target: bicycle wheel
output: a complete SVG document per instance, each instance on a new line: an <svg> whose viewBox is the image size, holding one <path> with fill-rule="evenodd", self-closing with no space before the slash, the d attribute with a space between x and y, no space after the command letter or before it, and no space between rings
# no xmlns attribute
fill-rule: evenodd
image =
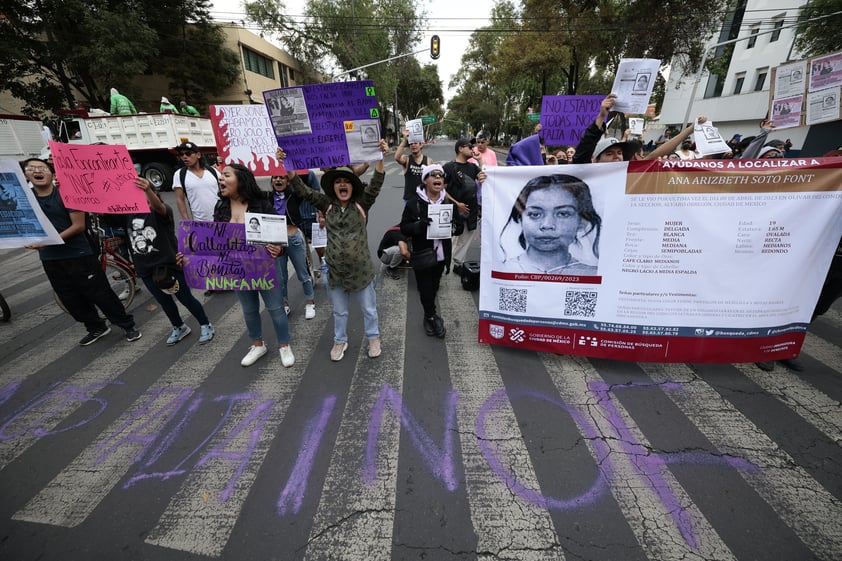
<svg viewBox="0 0 842 561"><path fill-rule="evenodd" d="M136 279L130 270L120 263L110 259L106 261L105 274L112 290L118 297L127 310L134 299L136 291Z"/></svg>
<svg viewBox="0 0 842 561"><path fill-rule="evenodd" d="M5 322L10 321L11 315L11 311L4 297L0 293L0 321Z"/></svg>

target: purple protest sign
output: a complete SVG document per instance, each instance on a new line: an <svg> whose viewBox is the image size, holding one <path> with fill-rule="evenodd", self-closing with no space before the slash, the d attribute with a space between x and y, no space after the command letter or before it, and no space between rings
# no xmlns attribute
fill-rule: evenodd
<svg viewBox="0 0 842 561"><path fill-rule="evenodd" d="M577 145L589 124L593 122L599 112L601 103L605 96L601 95L579 95L577 96L543 96L540 121L542 128L540 133L546 146Z"/></svg>
<svg viewBox="0 0 842 561"><path fill-rule="evenodd" d="M339 166L381 159L382 155L379 150L380 132L379 112L373 81L352 81L309 85L263 91L266 106L278 143L286 153L285 166L289 169L302 169Z"/></svg>
<svg viewBox="0 0 842 561"><path fill-rule="evenodd" d="M183 256L183 270L189 287L204 290L260 290L273 289L279 286L275 261L263 246L245 243L245 225L217 222L180 221L178 232L178 247Z"/></svg>

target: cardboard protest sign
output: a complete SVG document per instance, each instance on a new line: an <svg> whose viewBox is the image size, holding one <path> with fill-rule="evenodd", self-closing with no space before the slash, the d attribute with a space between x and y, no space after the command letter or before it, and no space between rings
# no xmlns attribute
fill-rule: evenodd
<svg viewBox="0 0 842 561"><path fill-rule="evenodd" d="M309 85L263 91L273 129L278 143L286 153L285 166L298 169L340 166L382 159L382 154L379 150L380 132L379 112L373 81L352 81Z"/></svg>
<svg viewBox="0 0 842 561"><path fill-rule="evenodd" d="M59 234L44 214L31 189L26 186L26 180L18 163L13 159L0 160L0 249L19 248L29 244L46 245L60 245L64 243ZM37 162L33 165L44 165Z"/></svg>
<svg viewBox="0 0 842 561"><path fill-rule="evenodd" d="M178 228L178 249L183 255L183 270L189 287L204 290L266 290L278 287L276 261L268 252L264 246L246 243L245 224L211 222L181 221Z"/></svg>
<svg viewBox="0 0 842 561"><path fill-rule="evenodd" d="M150 213L145 193L134 184L137 173L125 145L91 145L67 144L50 141L49 143L62 200L67 208L82 211L110 214Z"/></svg>
<svg viewBox="0 0 842 561"><path fill-rule="evenodd" d="M600 110L600 105L605 96L601 95L573 95L569 96L543 96L542 101L540 122L541 126L541 135L546 146L577 145L589 124L594 121Z"/></svg>
<svg viewBox="0 0 842 561"><path fill-rule="evenodd" d="M488 168L484 185L479 316L479 342L574 355L647 362L754 362L797 357L819 294L842 233L842 162L837 158L778 158L735 160L671 160L578 165ZM561 208L550 229L547 209Z"/></svg>
<svg viewBox="0 0 842 561"><path fill-rule="evenodd" d="M226 163L238 163L247 167L257 176L287 175L282 163L274 157L278 145L266 107L261 105L211 105L210 114L218 153Z"/></svg>

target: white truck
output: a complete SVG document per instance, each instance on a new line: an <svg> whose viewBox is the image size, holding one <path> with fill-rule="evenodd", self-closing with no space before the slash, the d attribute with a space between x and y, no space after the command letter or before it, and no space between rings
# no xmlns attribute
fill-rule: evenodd
<svg viewBox="0 0 842 561"><path fill-rule="evenodd" d="M0 114L0 158L22 161L28 158L39 157L45 157L48 145L41 121L30 117Z"/></svg>
<svg viewBox="0 0 842 561"><path fill-rule="evenodd" d="M181 165L174 150L180 143L188 141L195 143L205 155L217 152L210 118L164 113L155 113L117 116L113 115L98 116L89 114L83 110L60 111L59 141L67 143L88 144L100 143L125 145L135 163L141 166L140 173L159 189L167 190L171 189L174 170Z"/></svg>

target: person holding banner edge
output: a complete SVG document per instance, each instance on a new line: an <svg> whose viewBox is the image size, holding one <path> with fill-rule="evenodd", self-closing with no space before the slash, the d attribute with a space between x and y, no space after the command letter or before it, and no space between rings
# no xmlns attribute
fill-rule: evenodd
<svg viewBox="0 0 842 561"><path fill-rule="evenodd" d="M327 170L321 178L322 193L306 187L294 171L289 171L288 176L295 193L309 202L324 214L328 240L325 255L328 266L328 290L333 307L334 327L334 344L330 354L331 361L340 361L348 347L347 324L350 296L354 296L363 312L365 335L368 340L368 356L373 359L381 355L381 344L375 291L376 275L368 247L367 226L367 213L374 203L381 190L385 177L385 166L382 158L376 162L371 184L363 185L354 168L346 166ZM385 139L380 139L379 148L384 155L389 150ZM283 161L287 155L280 146L276 153L276 159Z"/></svg>
<svg viewBox="0 0 842 561"><path fill-rule="evenodd" d="M245 322L252 344L247 354L241 361L241 365L246 367L251 365L268 352L262 336L262 324L260 314L261 297L272 321L277 339L281 361L286 368L294 365L295 359L289 343L291 339L287 317L283 305L283 292L280 286L272 289L253 291L235 291L241 305ZM277 214L257 184L253 173L246 167L239 164L229 164L224 168L219 180L221 200L214 211L213 221L245 224L245 213L250 212L266 214ZM283 250L281 245L267 244L264 249L275 259L276 267L279 267L279 257ZM282 281L283 275L278 270L278 280Z"/></svg>

